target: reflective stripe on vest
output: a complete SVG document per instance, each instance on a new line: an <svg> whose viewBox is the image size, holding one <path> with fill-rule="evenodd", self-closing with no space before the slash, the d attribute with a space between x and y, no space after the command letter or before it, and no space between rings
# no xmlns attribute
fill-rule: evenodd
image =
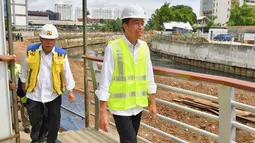
<svg viewBox="0 0 255 143"><path fill-rule="evenodd" d="M114 58L114 70L111 82L109 89L110 97L107 102L110 110L124 110L132 108L137 106L142 107L148 106L147 91L148 91L147 84L148 84L147 79L147 70L149 49L146 43L142 41L141 42L138 48L138 55L136 63L134 61L128 46L122 38L114 41L109 42L112 46Z"/></svg>
<svg viewBox="0 0 255 143"><path fill-rule="evenodd" d="M28 92L33 92L33 91L37 84L37 79L40 68L40 54L39 50L40 44L36 44L29 46L27 52L27 58L26 60L28 64L28 72L26 80L26 88ZM66 52L62 49L56 46L55 47L55 51L53 55L52 56L52 74L53 88L56 93L60 95L64 92L65 88L64 71L63 67L64 61L65 55L66 57Z"/></svg>
<svg viewBox="0 0 255 143"><path fill-rule="evenodd" d="M125 98L134 96L138 95L139 96L147 96L147 91L143 91L141 92L136 92L122 93L115 93L111 95L112 97L117 98Z"/></svg>
<svg viewBox="0 0 255 143"><path fill-rule="evenodd" d="M146 76L144 75L140 76L136 76L130 75L132 76L116 76L112 77L112 81L122 81L137 80L146 80Z"/></svg>

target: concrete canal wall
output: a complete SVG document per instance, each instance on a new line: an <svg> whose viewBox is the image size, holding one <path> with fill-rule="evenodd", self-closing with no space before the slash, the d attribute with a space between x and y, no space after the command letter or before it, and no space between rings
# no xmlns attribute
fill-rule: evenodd
<svg viewBox="0 0 255 143"><path fill-rule="evenodd" d="M155 40L151 42L150 49L155 52L166 55L171 57L178 62L195 66L220 71L250 77L255 77L255 51L254 47L245 45L235 44L230 45L229 43L221 44L212 43L196 44L181 43L173 42L169 42L155 41Z"/></svg>

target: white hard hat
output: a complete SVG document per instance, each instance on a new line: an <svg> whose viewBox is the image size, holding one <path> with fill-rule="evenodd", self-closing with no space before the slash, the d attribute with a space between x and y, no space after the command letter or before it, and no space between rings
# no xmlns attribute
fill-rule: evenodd
<svg viewBox="0 0 255 143"><path fill-rule="evenodd" d="M138 5L136 5L132 4L127 6L123 9L121 17L122 20L128 18L141 18L145 19L146 17L145 13L142 7Z"/></svg>
<svg viewBox="0 0 255 143"><path fill-rule="evenodd" d="M50 24L46 24L41 28L40 37L47 39L57 39L58 37L58 33L57 29L54 25Z"/></svg>

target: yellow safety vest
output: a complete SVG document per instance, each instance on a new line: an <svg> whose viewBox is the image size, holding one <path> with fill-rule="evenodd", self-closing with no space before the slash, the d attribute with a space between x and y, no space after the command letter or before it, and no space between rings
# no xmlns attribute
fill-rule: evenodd
<svg viewBox="0 0 255 143"><path fill-rule="evenodd" d="M65 57L66 55L66 51L57 46L55 46L55 51L52 58L52 74L53 84L53 88L58 95L61 95L65 90L65 86L64 69L64 65L63 67ZM28 64L28 68L26 81L26 88L28 92L33 92L33 91L37 84L37 77L40 69L40 54L39 50L40 44L36 44L29 46L27 52L27 56L26 60Z"/></svg>
<svg viewBox="0 0 255 143"><path fill-rule="evenodd" d="M148 100L147 96L148 90L147 71L149 50L147 44L141 40L140 46L138 48L138 53L137 62L135 63L132 56L127 44L121 37L120 39L108 42L112 45L114 60L114 70L112 78L109 89L110 97L107 102L109 109L114 110L124 110L132 108L137 106L144 107L148 106Z"/></svg>

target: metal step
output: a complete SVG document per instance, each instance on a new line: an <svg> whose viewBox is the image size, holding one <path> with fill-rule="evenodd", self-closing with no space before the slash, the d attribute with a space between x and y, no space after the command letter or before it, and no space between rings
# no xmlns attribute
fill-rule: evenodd
<svg viewBox="0 0 255 143"><path fill-rule="evenodd" d="M63 133L61 133L58 137L59 140L63 142L61 143L119 143L118 137L110 133L106 133L102 131L97 131L93 129L88 128L86 129L82 129L78 131L70 131Z"/></svg>
<svg viewBox="0 0 255 143"><path fill-rule="evenodd" d="M73 133L71 132L76 132L74 131L69 131L65 133L66 134L60 135L58 137L58 139L63 143L77 143L76 139L69 135Z"/></svg>

